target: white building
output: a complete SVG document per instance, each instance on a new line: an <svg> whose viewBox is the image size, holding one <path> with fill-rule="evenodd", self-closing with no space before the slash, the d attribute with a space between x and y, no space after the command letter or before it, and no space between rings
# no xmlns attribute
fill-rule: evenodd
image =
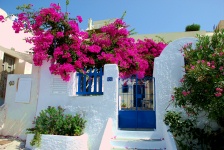
<svg viewBox="0 0 224 150"><path fill-rule="evenodd" d="M0 15L1 15L5 18L6 18L4 22L0 22L0 74L0 106L3 102L3 100L5 95L7 76L8 73L12 74L31 74L32 72L32 55L31 55L26 52L29 52L32 46L30 43L26 43L24 39L26 37L33 36L29 33L24 33L22 32L18 34L12 29L13 21L16 17L13 15L7 18L7 14L4 10L0 8ZM7 73L2 73L4 72L2 71L7 72Z"/></svg>

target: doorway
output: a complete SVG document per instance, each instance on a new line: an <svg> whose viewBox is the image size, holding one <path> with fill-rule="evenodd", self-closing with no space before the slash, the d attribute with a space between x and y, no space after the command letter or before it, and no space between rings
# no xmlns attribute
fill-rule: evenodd
<svg viewBox="0 0 224 150"><path fill-rule="evenodd" d="M155 129L156 127L156 118L155 105L156 103L154 93L155 95L155 78L151 77L144 77L143 79L139 79L135 76L132 77L124 80L120 79L119 88L119 101L118 124L119 128L128 129L128 128L139 129Z"/></svg>

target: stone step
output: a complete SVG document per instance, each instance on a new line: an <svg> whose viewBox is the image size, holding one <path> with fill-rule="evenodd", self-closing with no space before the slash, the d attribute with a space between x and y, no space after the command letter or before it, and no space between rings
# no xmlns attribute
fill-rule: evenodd
<svg viewBox="0 0 224 150"><path fill-rule="evenodd" d="M156 150L154 149L162 150L166 148L166 147L165 143L163 139L158 139L142 138L138 138L140 139L134 138L114 138L116 139L111 139L111 144L114 149L125 149L146 150L152 150L150 149Z"/></svg>
<svg viewBox="0 0 224 150"><path fill-rule="evenodd" d="M140 149L126 148L115 148L115 147L110 150L164 150L162 149Z"/></svg>
<svg viewBox="0 0 224 150"><path fill-rule="evenodd" d="M140 139L160 139L163 137L158 136L155 131L133 131L121 130L117 130L113 136L116 138L125 138Z"/></svg>

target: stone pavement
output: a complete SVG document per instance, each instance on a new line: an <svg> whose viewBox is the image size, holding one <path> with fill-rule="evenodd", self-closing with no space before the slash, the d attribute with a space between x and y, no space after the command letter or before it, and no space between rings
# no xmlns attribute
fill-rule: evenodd
<svg viewBox="0 0 224 150"><path fill-rule="evenodd" d="M6 136L0 136L0 150L29 150L25 148L25 141L18 138Z"/></svg>

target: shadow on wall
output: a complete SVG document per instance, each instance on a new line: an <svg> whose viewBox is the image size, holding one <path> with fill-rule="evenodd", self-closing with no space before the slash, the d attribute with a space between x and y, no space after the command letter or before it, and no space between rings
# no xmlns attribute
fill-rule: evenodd
<svg viewBox="0 0 224 150"><path fill-rule="evenodd" d="M2 63L3 65L3 60L1 54L2 52L0 50L0 72L4 71L3 70Z"/></svg>
<svg viewBox="0 0 224 150"><path fill-rule="evenodd" d="M2 129L0 134L4 135L4 136L8 135L11 136L18 137L25 140L26 138L26 129L29 128L33 127L32 121L33 121L35 116L37 103L37 99L38 81L37 74L34 73L33 75L24 75L12 74L8 75L6 93L5 100L5 104L3 104L7 107L6 116L6 120L5 118L3 129ZM10 82L14 82L14 84L9 85ZM34 70L34 72L38 72L38 69Z"/></svg>
<svg viewBox="0 0 224 150"><path fill-rule="evenodd" d="M1 134L1 130L3 129L5 120L6 118L6 110L7 110L5 105L1 105L0 108L0 136Z"/></svg>
<svg viewBox="0 0 224 150"><path fill-rule="evenodd" d="M0 105L1 107L4 103L4 99L0 97Z"/></svg>
<svg viewBox="0 0 224 150"><path fill-rule="evenodd" d="M5 121L3 125L3 130L3 135L9 135L15 137L19 137L23 139L27 138L26 137L25 132L26 134L26 130L28 127L32 127L32 122L31 120L33 119L28 120L26 119L30 116L28 115L30 114L22 112L22 117L20 113L20 119L8 119L8 116L6 121L6 118ZM8 130L4 130L6 127L7 129Z"/></svg>
<svg viewBox="0 0 224 150"><path fill-rule="evenodd" d="M29 63L24 61L25 60L23 60L16 58L15 63L15 69L14 74L31 74L32 72L32 64Z"/></svg>

